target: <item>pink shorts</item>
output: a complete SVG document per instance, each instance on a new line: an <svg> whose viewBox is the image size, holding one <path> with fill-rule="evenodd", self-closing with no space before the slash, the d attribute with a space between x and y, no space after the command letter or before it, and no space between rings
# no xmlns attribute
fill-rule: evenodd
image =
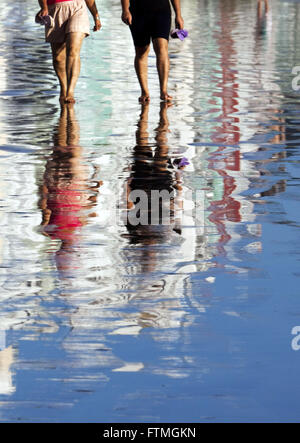
<svg viewBox="0 0 300 443"><path fill-rule="evenodd" d="M87 37L90 33L90 26L87 7L85 1L86 0L72 0L70 1L65 1L53 4L48 7L49 13L54 19L54 27L46 27L45 34L46 42L53 43L63 43L66 39L66 34L73 32L78 32L86 34Z"/></svg>

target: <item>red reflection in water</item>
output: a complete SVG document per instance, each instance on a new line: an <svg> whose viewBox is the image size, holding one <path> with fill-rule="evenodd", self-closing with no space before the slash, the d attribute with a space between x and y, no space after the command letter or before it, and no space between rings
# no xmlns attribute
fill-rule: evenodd
<svg viewBox="0 0 300 443"><path fill-rule="evenodd" d="M239 145L240 139L239 117L233 115L238 111L239 85L237 81L235 66L235 60L236 52L234 46L234 41L231 34L233 30L232 15L234 11L234 5L230 5L226 2L220 2L220 11L221 15L220 30L216 36L221 56L221 78L217 85L218 90L214 94L217 99L222 101L220 120L221 124L212 135L211 140L216 144L220 145L209 159L209 168L215 171L222 177L223 185L223 195L221 200L213 201L209 209L212 211L208 219L216 225L220 235L219 244L219 252L224 252L224 244L228 242L231 238L230 234L226 231L226 221L241 222L240 208L241 208L240 202L233 198L232 194L236 188L236 183L235 178L230 175L229 171L240 171L240 150L236 149L228 154L225 146Z"/></svg>

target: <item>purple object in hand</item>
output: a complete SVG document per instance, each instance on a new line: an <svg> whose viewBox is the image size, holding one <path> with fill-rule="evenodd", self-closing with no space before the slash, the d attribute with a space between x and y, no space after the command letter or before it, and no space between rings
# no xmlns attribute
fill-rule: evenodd
<svg viewBox="0 0 300 443"><path fill-rule="evenodd" d="M186 166L190 164L187 158L183 157L180 161L178 166L181 167Z"/></svg>
<svg viewBox="0 0 300 443"><path fill-rule="evenodd" d="M172 31L171 32L171 37L174 38L179 38L182 42L188 35L188 31L184 29L180 30L181 29L176 29Z"/></svg>
<svg viewBox="0 0 300 443"><path fill-rule="evenodd" d="M42 16L36 15L35 22L41 25L44 25L50 28L54 26L54 19L49 15Z"/></svg>
<svg viewBox="0 0 300 443"><path fill-rule="evenodd" d="M183 158L178 158L174 160L173 165L174 166L178 168L181 168L186 166L190 164L190 163L186 157L181 157Z"/></svg>

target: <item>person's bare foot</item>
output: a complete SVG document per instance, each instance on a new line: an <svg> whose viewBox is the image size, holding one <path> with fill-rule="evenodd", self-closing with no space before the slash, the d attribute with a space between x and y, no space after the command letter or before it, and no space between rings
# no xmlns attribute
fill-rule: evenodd
<svg viewBox="0 0 300 443"><path fill-rule="evenodd" d="M166 91L165 93L161 93L160 99L165 102L171 102L172 100L172 96L170 96Z"/></svg>
<svg viewBox="0 0 300 443"><path fill-rule="evenodd" d="M142 94L139 98L139 102L142 103L146 103L150 102L150 97L148 93L142 93Z"/></svg>
<svg viewBox="0 0 300 443"><path fill-rule="evenodd" d="M67 95L67 98L66 96L64 102L67 103L75 103L75 100L73 95Z"/></svg>

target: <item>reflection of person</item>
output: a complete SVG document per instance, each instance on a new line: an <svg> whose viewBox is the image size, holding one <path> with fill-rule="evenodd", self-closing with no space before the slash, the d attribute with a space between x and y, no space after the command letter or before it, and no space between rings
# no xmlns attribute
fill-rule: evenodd
<svg viewBox="0 0 300 443"><path fill-rule="evenodd" d="M268 13L269 9L269 5L268 0L257 0L257 31L258 35L264 33L266 22L266 14Z"/></svg>
<svg viewBox="0 0 300 443"><path fill-rule="evenodd" d="M189 162L184 158L171 158L168 140L169 126L167 111L170 104L162 102L160 106L159 124L155 130L155 143L153 143L148 127L149 103L143 104L136 134L136 144L133 150L133 156L129 175L126 186L127 208L126 232L123 236L128 240L124 252L131 297L145 300L137 312L125 317L123 324L115 330L113 334L137 334L144 328L159 328L161 338L165 329L168 340L172 340L169 335L168 328L173 328L173 337L177 336L174 328L178 328L179 335L182 326L187 324L185 308L182 302L182 286L190 271L189 264L194 261L194 246L190 229L185 229L182 222L186 223L187 219L182 219L183 197L182 171ZM148 223L135 224L130 214L138 214L137 207L146 212ZM132 197L137 190L143 200L145 198L146 204L139 206L141 198L136 199ZM155 191L164 192L166 197L157 201ZM164 218L162 209L165 203L168 207L168 219ZM153 214L156 222L152 224Z"/></svg>
<svg viewBox="0 0 300 443"><path fill-rule="evenodd" d="M72 255L79 239L80 228L87 223L88 217L92 217L96 215L91 210L96 202L97 193L101 182L95 181L95 177L89 177L89 172L87 166L83 164L81 153L82 149L79 145L79 128L72 105L64 105L62 108L55 145L51 156L47 161L41 193L40 205L42 210L43 216L42 222L43 232L51 238L61 240L61 246L56 255L57 264L60 271L64 271L72 269ZM89 183L92 179L93 185Z"/></svg>
<svg viewBox="0 0 300 443"><path fill-rule="evenodd" d="M169 0L121 0L122 8L122 19L125 24L129 25L132 35L135 47L136 56L135 57L135 68L141 89L141 94L140 101L145 102L150 100L148 85L148 56L150 49L150 42L152 37L154 52L155 50L157 61L157 67L159 78L161 99L165 101L169 101L173 98L167 93L167 88L169 69L168 42L171 25L171 10ZM181 14L180 0L171 0L172 5L175 12L175 27L182 30L184 23Z"/></svg>
<svg viewBox="0 0 300 443"><path fill-rule="evenodd" d="M156 144L154 153L149 142L148 123L149 103L143 105L136 135L137 144L134 149L134 153L130 176L128 180L126 189L128 214L127 223L128 236L132 244L140 243L144 245L153 245L167 241L171 234L175 232L180 233L179 223L176 217L176 210L181 208L180 200L181 186L181 171L188 162L182 162L182 158L171 161L167 139L168 128L169 124L167 116L168 104L161 102L159 126L156 130ZM139 216L139 209L136 213L136 199L131 198L135 195L135 191L141 191L141 197L145 196L146 202L137 202L143 204L142 210L146 213L144 218ZM154 258L149 256L147 260L140 260L149 271L154 264ZM132 223L138 213L140 223ZM156 192L164 193L158 201ZM152 255L150 249L145 249L144 253Z"/></svg>
<svg viewBox="0 0 300 443"><path fill-rule="evenodd" d="M269 10L269 5L268 0L257 0L258 15L259 14L261 16L263 9L263 2L266 14Z"/></svg>
<svg viewBox="0 0 300 443"><path fill-rule="evenodd" d="M51 44L54 68L60 83L60 102L72 103L75 102L74 97L74 92L80 71L80 52L82 43L84 38L89 35L89 20L86 5L93 16L95 24L94 31L100 30L101 24L96 5L95 0L38 0L41 8L37 15L41 17L49 15L54 19L54 27L46 27L46 41Z"/></svg>
<svg viewBox="0 0 300 443"><path fill-rule="evenodd" d="M286 122L284 118L276 116L277 117L273 116L273 120L279 122L270 127L270 131L275 133L274 137L268 142L272 145L277 145L281 144L284 145L286 141L286 134L285 130L286 126ZM264 166L266 166L273 162L279 163L278 170L278 174L285 172L285 168L281 164L280 160L285 159L287 154L285 148L284 150L273 153L271 157L260 160L260 173L262 176L269 175L270 171ZM282 192L286 191L286 179L280 179L274 183L269 187L255 196L258 197L272 196ZM275 115L278 114L280 115L283 112L280 110L276 110ZM268 150L262 147L258 149L260 152Z"/></svg>

